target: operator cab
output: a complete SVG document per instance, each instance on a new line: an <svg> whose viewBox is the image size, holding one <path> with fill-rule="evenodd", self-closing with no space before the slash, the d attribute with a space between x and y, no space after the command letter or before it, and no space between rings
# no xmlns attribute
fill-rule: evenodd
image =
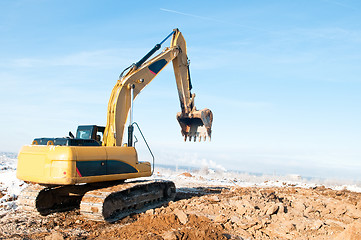
<svg viewBox="0 0 361 240"><path fill-rule="evenodd" d="M69 137L57 138L45 138L47 137L40 138L36 138L34 139L32 144L35 145L46 145L69 146L101 146L105 127L101 126L93 125L80 125L82 126L78 126L76 137L70 132L69 133Z"/></svg>
<svg viewBox="0 0 361 240"><path fill-rule="evenodd" d="M76 139L92 139L98 141L101 145L101 140L102 140L105 128L106 127L94 125L82 125L77 127ZM70 133L69 134L70 136Z"/></svg>

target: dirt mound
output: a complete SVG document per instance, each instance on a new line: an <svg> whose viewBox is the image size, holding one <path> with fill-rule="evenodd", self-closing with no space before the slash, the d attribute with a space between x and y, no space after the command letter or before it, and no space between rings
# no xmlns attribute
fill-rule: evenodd
<svg viewBox="0 0 361 240"><path fill-rule="evenodd" d="M214 187L200 186L188 188L179 188L178 198L166 206L128 217L113 224L86 220L80 215L78 210L55 214L45 217L23 212L19 210L0 214L0 239L52 239L56 240L69 239L163 239L167 240L176 239L361 239L361 194L348 191L337 191L321 187L310 189L299 188L286 186L281 188L275 187Z"/></svg>
<svg viewBox="0 0 361 240"><path fill-rule="evenodd" d="M191 177L193 177L192 174L189 173L189 172L185 172L181 174L180 175L180 176Z"/></svg>
<svg viewBox="0 0 361 240"><path fill-rule="evenodd" d="M346 229L335 237L334 240L356 240L361 239L361 221L359 220L357 220L352 223L353 224L348 225Z"/></svg>
<svg viewBox="0 0 361 240"><path fill-rule="evenodd" d="M172 240L179 239L228 239L223 235L224 231L221 226L214 224L209 218L192 214L187 215L183 212L179 212L178 214L183 214L184 218L174 213L168 213L160 214L152 213L141 216L132 222L124 225L118 228L114 228L110 231L98 234L90 235L90 238L97 237L96 239L160 239Z"/></svg>

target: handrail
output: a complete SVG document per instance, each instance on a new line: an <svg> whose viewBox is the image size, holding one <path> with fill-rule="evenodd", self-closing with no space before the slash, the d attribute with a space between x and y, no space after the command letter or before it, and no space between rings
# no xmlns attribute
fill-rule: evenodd
<svg viewBox="0 0 361 240"><path fill-rule="evenodd" d="M152 163L153 167L152 168L152 176L154 172L154 165L155 159L153 154L143 134L138 124L136 123L138 122L134 122L130 125L136 125L146 145L151 155L153 160Z"/></svg>

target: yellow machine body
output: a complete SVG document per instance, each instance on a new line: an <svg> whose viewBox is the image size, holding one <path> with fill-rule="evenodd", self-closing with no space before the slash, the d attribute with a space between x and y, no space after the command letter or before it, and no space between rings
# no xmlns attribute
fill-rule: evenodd
<svg viewBox="0 0 361 240"><path fill-rule="evenodd" d="M41 184L58 185L71 185L83 183L89 183L109 181L151 176L151 166L149 162L138 162L135 147L115 147L93 146L65 146L43 145L27 145L22 147L18 157L17 178L22 180Z"/></svg>

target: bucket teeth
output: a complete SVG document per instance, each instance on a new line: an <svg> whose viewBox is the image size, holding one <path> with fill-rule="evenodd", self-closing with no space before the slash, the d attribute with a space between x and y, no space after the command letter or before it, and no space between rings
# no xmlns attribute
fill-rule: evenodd
<svg viewBox="0 0 361 240"><path fill-rule="evenodd" d="M185 142L187 140L196 142L197 140L202 141L202 137L206 142L207 136L211 139L211 129L213 118L212 112L208 109L201 110L194 110L187 114L183 113L177 113L177 119L181 127L181 132L184 137Z"/></svg>
<svg viewBox="0 0 361 240"><path fill-rule="evenodd" d="M198 139L198 142L205 141L207 140L207 131L205 127L202 126L197 128L197 131L192 131L192 129L184 133L182 132L182 133L184 137L184 141L192 141L197 142ZM210 135L209 138L210 140Z"/></svg>

